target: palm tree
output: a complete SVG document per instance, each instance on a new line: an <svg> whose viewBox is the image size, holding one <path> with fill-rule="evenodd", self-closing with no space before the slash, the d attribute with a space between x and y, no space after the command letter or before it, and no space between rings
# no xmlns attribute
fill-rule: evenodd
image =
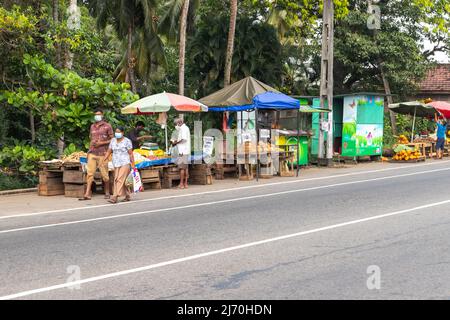
<svg viewBox="0 0 450 320"><path fill-rule="evenodd" d="M224 80L224 87L230 85L231 79L231 73L232 59L234 48L234 40L236 23L237 11L237 0L230 0L230 9L231 13L230 16L230 20L228 36L228 41L226 55L225 63Z"/></svg>
<svg viewBox="0 0 450 320"><path fill-rule="evenodd" d="M167 38L171 42L176 42L177 38L177 31L179 36L179 94L184 95L185 62L186 40L189 21L193 20L195 12L199 6L199 0L189 1L191 0L169 0L163 8L164 13L160 22L160 30Z"/></svg>
<svg viewBox="0 0 450 320"><path fill-rule="evenodd" d="M185 60L186 38L186 33L187 19L189 7L189 0L184 0L184 2L180 22L180 33L179 56L179 94L184 96L184 82L185 64Z"/></svg>
<svg viewBox="0 0 450 320"><path fill-rule="evenodd" d="M89 5L92 13L97 19L98 26L103 29L108 25L112 25L118 36L126 45L125 52L116 72L117 78L124 77L126 81L130 83L132 91L136 92L137 88L136 77L136 65L140 76L148 81L152 63L162 62L164 55L162 42L159 38L157 32L157 20L156 16L157 0L90 0Z"/></svg>

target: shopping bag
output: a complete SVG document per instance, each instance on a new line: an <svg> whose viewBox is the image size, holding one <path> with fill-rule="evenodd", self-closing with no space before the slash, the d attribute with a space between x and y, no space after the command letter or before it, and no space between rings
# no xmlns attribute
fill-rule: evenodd
<svg viewBox="0 0 450 320"><path fill-rule="evenodd" d="M132 170L133 180L133 192L136 193L141 192L143 189L143 187L140 175L138 170L137 169L133 169L135 170Z"/></svg>

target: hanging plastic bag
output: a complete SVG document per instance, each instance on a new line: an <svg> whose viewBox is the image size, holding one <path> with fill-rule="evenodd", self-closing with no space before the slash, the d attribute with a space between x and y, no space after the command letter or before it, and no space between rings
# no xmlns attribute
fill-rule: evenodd
<svg viewBox="0 0 450 320"><path fill-rule="evenodd" d="M135 169L131 171L133 178L133 192L136 193L141 192L143 189L142 181L138 170L136 169Z"/></svg>

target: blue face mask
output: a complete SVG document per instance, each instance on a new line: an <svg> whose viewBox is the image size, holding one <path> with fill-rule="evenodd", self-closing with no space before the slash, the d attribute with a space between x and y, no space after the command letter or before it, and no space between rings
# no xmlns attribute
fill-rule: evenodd
<svg viewBox="0 0 450 320"><path fill-rule="evenodd" d="M115 136L118 140L119 139L123 137L123 134L121 133L117 133L116 131Z"/></svg>

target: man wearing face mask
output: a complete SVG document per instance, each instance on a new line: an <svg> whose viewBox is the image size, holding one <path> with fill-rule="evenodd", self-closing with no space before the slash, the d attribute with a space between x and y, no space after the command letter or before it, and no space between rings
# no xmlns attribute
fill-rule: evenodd
<svg viewBox="0 0 450 320"><path fill-rule="evenodd" d="M103 110L96 109L94 118L95 123L91 125L90 132L90 147L88 152L87 167L87 188L84 196L78 200L91 200L92 193L91 188L94 181L94 175L98 168L101 174L105 190L105 198L110 199L109 175L108 168L108 161L103 161L111 140L114 135L111 125L103 120Z"/></svg>
<svg viewBox="0 0 450 320"><path fill-rule="evenodd" d="M177 146L178 153L177 164L180 171L180 181L179 188L183 189L188 187L188 169L189 157L191 153L191 143L190 130L181 118L178 118L174 120L175 127L178 133L177 141L172 141L172 145Z"/></svg>

